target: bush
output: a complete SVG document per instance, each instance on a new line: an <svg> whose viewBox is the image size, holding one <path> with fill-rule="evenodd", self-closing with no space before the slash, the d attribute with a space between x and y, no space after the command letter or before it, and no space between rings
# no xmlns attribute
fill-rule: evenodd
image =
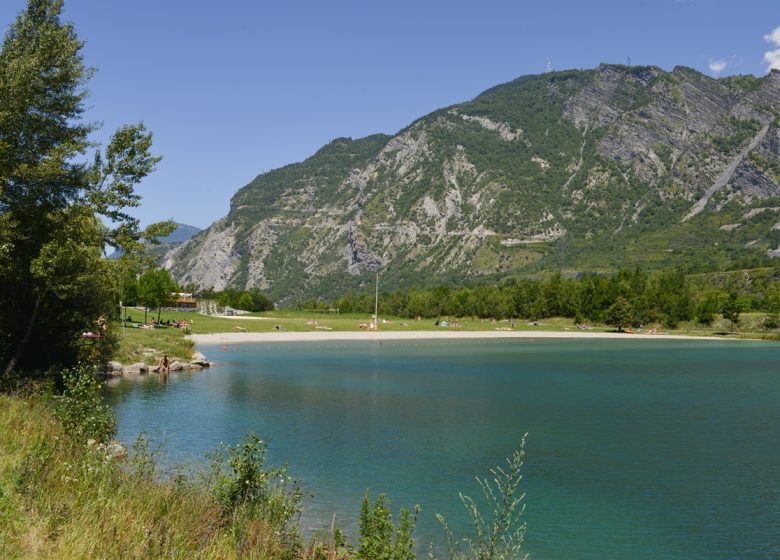
<svg viewBox="0 0 780 560"><path fill-rule="evenodd" d="M380 494L372 508L369 497L366 491L362 506L359 524L360 534L358 558L362 560L414 560L415 556L413 551L414 541L412 536L414 531L419 510L419 506L415 507L413 517L406 508L400 510L398 526L393 525L390 503L385 494Z"/></svg>
<svg viewBox="0 0 780 560"><path fill-rule="evenodd" d="M766 315L764 322L764 327L771 330L780 327L780 315L776 312L771 312Z"/></svg>
<svg viewBox="0 0 780 560"><path fill-rule="evenodd" d="M266 467L267 444L254 434L248 434L242 442L234 446L223 445L217 452L211 455L212 468L215 478L213 485L215 494L226 513L236 513L242 510L262 519L275 527L285 530L289 528L290 521L301 512L301 505L303 494L299 484L287 474L287 466L276 468Z"/></svg>
<svg viewBox="0 0 780 560"><path fill-rule="evenodd" d="M92 439L101 443L110 440L116 431L116 420L110 407L102 404L100 393L100 384L92 373L80 369L66 370L63 374L64 391L55 408L55 416L61 422L66 433L71 437L82 442Z"/></svg>

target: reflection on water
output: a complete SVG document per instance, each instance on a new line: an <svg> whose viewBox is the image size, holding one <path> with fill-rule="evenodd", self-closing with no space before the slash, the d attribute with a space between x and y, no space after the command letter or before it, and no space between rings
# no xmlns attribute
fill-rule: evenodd
<svg viewBox="0 0 780 560"><path fill-rule="evenodd" d="M306 523L327 525L335 512L341 525L353 530L362 495L367 488L388 493L395 508L419 503L423 508L417 536L421 544L443 540L432 514L440 511L460 533L468 529L457 492L477 494L474 475L485 475L529 433L526 468L528 549L535 558L780 558L777 531L780 521L780 344L661 341L511 341L261 344L201 348L221 365L209 371L173 373L166 385L153 376L115 382L105 393L118 413L121 439L130 440L142 430L162 436L175 460L199 458L222 442L233 442L252 431L269 441L271 461L286 462L316 495L307 502Z"/></svg>

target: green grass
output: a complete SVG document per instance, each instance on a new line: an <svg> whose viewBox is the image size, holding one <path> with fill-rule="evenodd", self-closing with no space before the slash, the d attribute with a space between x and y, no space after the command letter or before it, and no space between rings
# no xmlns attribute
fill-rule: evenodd
<svg viewBox="0 0 780 560"><path fill-rule="evenodd" d="M183 330L171 328L152 329L126 328L123 336L121 327L117 329L120 334L120 342L118 351L114 359L120 363L127 364L142 362L151 365L156 365L164 353L168 354L172 360L189 361L194 350L194 344L190 340L185 338Z"/></svg>
<svg viewBox="0 0 780 560"><path fill-rule="evenodd" d="M256 333L276 332L275 326L280 326L282 332L360 332L360 323L370 323L370 315L357 313L341 314L317 311L275 310L270 312L252 313L245 316L250 318L215 317L191 313L162 312L162 320L185 318L192 323L186 330L193 334L206 334L243 332ZM151 365L156 364L164 351L174 359L189 360L194 348L193 343L185 337L185 330L171 328L149 329L127 328L125 337L121 339L116 361L126 364L142 361ZM389 322L380 324L379 331L401 332L420 331L490 332L500 328L511 327L511 320L493 322L488 319L458 318L461 327L443 327L435 325L436 318L425 318L419 321L407 318L379 315ZM739 338L762 338L773 337L772 333L763 328L764 313L743 313L736 334L728 336ZM542 319L537 326L526 320L516 319L514 330L533 332L576 330L573 320L569 318L555 317ZM706 336L727 333L729 329L726 323L719 318L709 328L694 322L687 323L674 330L662 329L666 333L683 335ZM612 332L612 328L602 324L594 324L589 332ZM456 318L444 316L440 319L452 320ZM659 325L646 325L646 328L659 327Z"/></svg>
<svg viewBox="0 0 780 560"><path fill-rule="evenodd" d="M166 558L206 558L311 559L326 560L337 557L326 548L316 554L317 545L289 545L284 529L264 521L262 513L227 510L216 495L206 473L199 475L182 471L160 473L155 463L155 455L142 445L125 458L109 459L99 446L70 438L52 413L51 401L41 396L28 398L0 396L0 557L9 559Z"/></svg>

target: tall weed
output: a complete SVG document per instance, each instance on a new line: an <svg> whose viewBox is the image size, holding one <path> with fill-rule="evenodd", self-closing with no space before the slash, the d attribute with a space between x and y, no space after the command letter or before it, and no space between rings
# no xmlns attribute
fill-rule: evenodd
<svg viewBox="0 0 780 560"><path fill-rule="evenodd" d="M506 468L498 466L491 470L493 481L477 478L477 482L481 490L487 506L487 517L482 513L473 499L460 493L460 498L471 520L474 530L473 536L465 538L462 542L457 540L443 516L435 514L444 529L448 544L448 552L450 560L509 560L526 559L528 555L522 553L522 546L527 525L520 520L525 508L524 502L525 494L520 492L519 487L523 477L521 471L524 459L525 434L518 449L508 458ZM431 560L437 558L432 550L429 554ZM461 544L465 544L466 552L461 551Z"/></svg>

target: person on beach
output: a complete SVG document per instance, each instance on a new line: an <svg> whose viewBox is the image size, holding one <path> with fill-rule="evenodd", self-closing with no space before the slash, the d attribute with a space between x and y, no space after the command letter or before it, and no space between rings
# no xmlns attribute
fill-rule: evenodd
<svg viewBox="0 0 780 560"><path fill-rule="evenodd" d="M160 360L159 365L161 374L166 374L166 375L170 373L170 360L167 354L163 354L162 358Z"/></svg>

